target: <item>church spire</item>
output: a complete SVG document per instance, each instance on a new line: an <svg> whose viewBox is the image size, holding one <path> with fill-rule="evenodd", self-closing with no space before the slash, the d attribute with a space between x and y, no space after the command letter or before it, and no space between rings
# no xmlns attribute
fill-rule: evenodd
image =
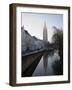
<svg viewBox="0 0 72 90"><path fill-rule="evenodd" d="M47 30L46 22L44 22L43 34L43 39L46 43L48 41L48 37Z"/></svg>
<svg viewBox="0 0 72 90"><path fill-rule="evenodd" d="M46 22L44 20L44 26L46 29Z"/></svg>

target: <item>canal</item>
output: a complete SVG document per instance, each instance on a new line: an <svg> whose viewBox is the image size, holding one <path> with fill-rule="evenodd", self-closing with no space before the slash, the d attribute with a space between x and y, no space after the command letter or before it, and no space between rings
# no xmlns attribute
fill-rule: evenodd
<svg viewBox="0 0 72 90"><path fill-rule="evenodd" d="M29 56L29 58L25 58L27 57L23 58L22 63L22 77L37 76L45 76L58 75L62 75L63 73L63 61L59 54L59 51L58 50L54 50L50 52L45 51L47 52L39 53L39 54L34 56L33 54L33 56ZM34 58L31 58L32 57Z"/></svg>

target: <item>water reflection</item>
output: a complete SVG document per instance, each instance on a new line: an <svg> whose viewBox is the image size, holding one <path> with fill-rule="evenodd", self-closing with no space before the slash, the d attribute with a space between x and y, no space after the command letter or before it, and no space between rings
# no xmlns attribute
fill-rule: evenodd
<svg viewBox="0 0 72 90"><path fill-rule="evenodd" d="M48 53L45 53L43 56L43 61L44 71L46 72L47 71L48 61Z"/></svg>
<svg viewBox="0 0 72 90"><path fill-rule="evenodd" d="M36 54L34 55L36 56L32 55L34 56L25 57L23 58L22 63L22 77L31 76L42 76L57 75L62 75L63 73L63 62L62 64L63 60L61 56L60 58L59 51L57 50L53 50L55 51L47 52L47 51L42 53ZM27 65L25 61L25 60L27 59Z"/></svg>
<svg viewBox="0 0 72 90"><path fill-rule="evenodd" d="M60 58L58 51L58 50L53 51L55 52L49 52L51 53L48 52L44 53L44 54L41 59L34 72L32 76L43 76L56 75L62 75L62 68L63 70Z"/></svg>

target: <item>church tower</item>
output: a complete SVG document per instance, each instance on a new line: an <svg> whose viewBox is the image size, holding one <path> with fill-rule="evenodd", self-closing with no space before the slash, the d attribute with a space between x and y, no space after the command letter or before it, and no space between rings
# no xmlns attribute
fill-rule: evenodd
<svg viewBox="0 0 72 90"><path fill-rule="evenodd" d="M47 31L46 22L44 22L43 34L43 41L48 42L48 35Z"/></svg>

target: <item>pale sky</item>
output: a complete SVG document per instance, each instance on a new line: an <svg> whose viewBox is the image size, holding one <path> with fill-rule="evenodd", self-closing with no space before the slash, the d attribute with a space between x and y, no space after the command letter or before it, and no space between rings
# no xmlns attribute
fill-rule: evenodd
<svg viewBox="0 0 72 90"><path fill-rule="evenodd" d="M21 26L25 26L23 27L33 36L35 36L40 39L43 39L43 32L44 22L46 22L47 29L48 35L48 42L49 40L51 43L51 38L53 34L53 30L52 27L55 26L58 28L63 28L63 15L61 14L55 14L41 13L29 13L25 12L27 13L23 12L25 13L21 13L21 18L22 18L21 22Z"/></svg>

